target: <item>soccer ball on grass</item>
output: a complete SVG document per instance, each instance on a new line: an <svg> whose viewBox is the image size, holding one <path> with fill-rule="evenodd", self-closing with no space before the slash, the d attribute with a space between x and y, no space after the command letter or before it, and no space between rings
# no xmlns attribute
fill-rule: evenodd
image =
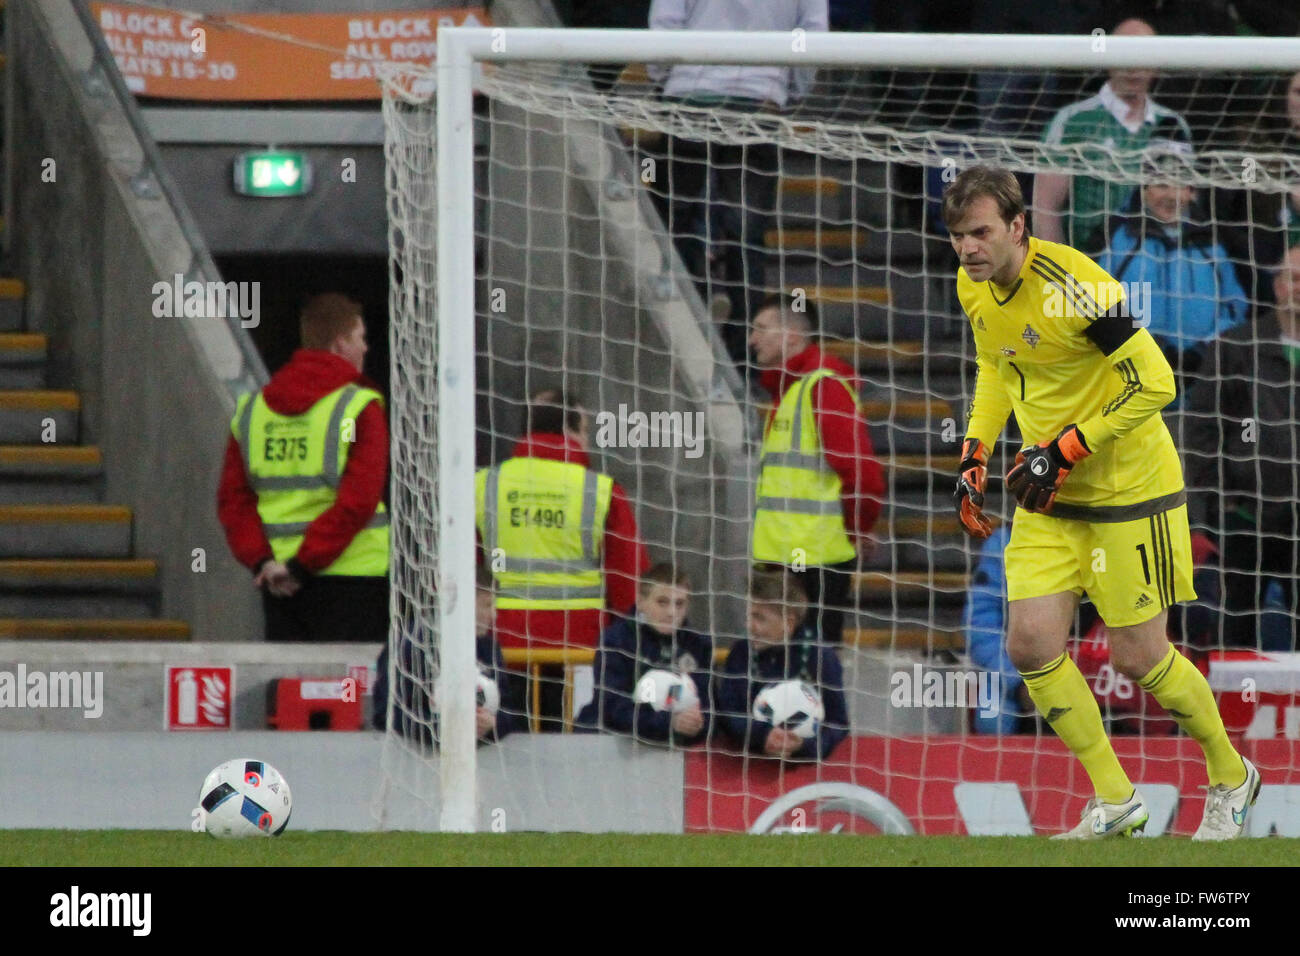
<svg viewBox="0 0 1300 956"><path fill-rule="evenodd" d="M223 763L211 771L204 780L199 797L205 831L216 837L277 836L287 827L292 807L292 798L288 783L275 768L260 760L241 758Z"/></svg>

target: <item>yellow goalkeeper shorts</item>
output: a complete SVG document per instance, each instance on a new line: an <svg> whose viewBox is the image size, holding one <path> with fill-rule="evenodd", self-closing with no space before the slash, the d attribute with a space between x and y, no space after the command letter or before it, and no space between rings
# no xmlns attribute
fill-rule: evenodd
<svg viewBox="0 0 1300 956"><path fill-rule="evenodd" d="M1124 626L1142 623L1175 603L1195 599L1192 577L1193 566L1186 504L1150 516L1123 522L1092 522L1055 517L1016 509L1005 561L1008 600L1024 599L1068 591L1087 594L1108 626Z"/></svg>

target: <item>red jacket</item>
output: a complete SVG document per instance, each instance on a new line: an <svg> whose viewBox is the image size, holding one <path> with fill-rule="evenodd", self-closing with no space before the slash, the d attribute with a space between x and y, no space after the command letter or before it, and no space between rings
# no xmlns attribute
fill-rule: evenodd
<svg viewBox="0 0 1300 956"><path fill-rule="evenodd" d="M369 402L357 418L355 435L339 485L335 503L312 522L294 559L297 571L318 572L334 562L373 515L385 492L388 462L388 426L386 412L379 402ZM340 357L322 350L298 349L262 390L265 401L277 414L296 415L304 413L325 395L351 383L378 390L373 382ZM242 448L232 434L228 441L217 497L219 519L236 560L255 571L274 556L257 510L257 497L248 480Z"/></svg>
<svg viewBox="0 0 1300 956"><path fill-rule="evenodd" d="M827 463L840 476L845 527L852 539L859 539L870 531L879 516L885 493L883 471L875 458L865 419L858 412L854 399L840 384L824 379L813 385L812 398L816 423ZM769 428L785 392L798 380L822 367L849 381L856 396L861 386L853 369L841 360L825 354L814 344L787 361L785 368L764 370L759 381L772 397L774 403L766 421Z"/></svg>
<svg viewBox="0 0 1300 956"><path fill-rule="evenodd" d="M633 510L622 488L614 482L603 536L602 561L605 585L605 609L555 610L499 609L496 620L496 635L502 647L556 646L565 645L596 648L608 612L627 613L635 605L637 579L649 565L647 552L639 538ZM547 433L533 433L524 437L514 448L512 457L531 457L568 462L590 467L590 457L577 443L562 435Z"/></svg>

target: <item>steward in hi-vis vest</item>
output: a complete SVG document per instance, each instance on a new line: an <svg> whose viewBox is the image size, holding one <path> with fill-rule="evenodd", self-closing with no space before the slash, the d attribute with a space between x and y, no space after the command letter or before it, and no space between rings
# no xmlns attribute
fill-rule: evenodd
<svg viewBox="0 0 1300 956"><path fill-rule="evenodd" d="M359 306L339 294L326 294L309 301L301 316L303 345L261 391L241 396L234 412L218 497L219 516L235 558L250 568L263 591L268 640L383 641L387 640L387 577L389 565L389 515L383 499L387 475L388 443L387 415L382 395L361 370L367 346Z"/></svg>
<svg viewBox="0 0 1300 956"><path fill-rule="evenodd" d="M844 615L861 544L879 515L885 491L882 470L875 460L864 417L858 411L856 374L844 362L822 353L813 340L817 330L816 307L808 300L789 295L769 296L755 317L750 341L762 372L760 382L775 402L768 416L761 454L751 552L754 563L783 565L797 575L809 594L808 623L818 628L823 641L840 642Z"/></svg>
<svg viewBox="0 0 1300 956"><path fill-rule="evenodd" d="M476 486L476 521L485 564L493 573L497 588L497 638L503 647L562 646L596 647L606 611L628 613L635 603L637 576L649 565L631 507L622 489L611 478L590 468L583 429L586 416L571 398L543 392L529 408L529 433L516 445L510 458L478 472Z"/></svg>

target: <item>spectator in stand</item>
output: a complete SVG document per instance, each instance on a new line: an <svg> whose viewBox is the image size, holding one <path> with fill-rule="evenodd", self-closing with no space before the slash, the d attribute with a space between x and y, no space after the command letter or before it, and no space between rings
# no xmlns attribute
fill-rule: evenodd
<svg viewBox="0 0 1300 956"><path fill-rule="evenodd" d="M621 734L631 734L639 740L687 746L707 738L711 711L711 678L713 646L711 638L688 628L686 622L690 594L688 578L665 562L651 567L640 580L635 617L619 619L603 631L594 662L596 696L576 719L581 727L595 727ZM657 668L685 675L695 684L699 702L680 712L658 711L649 703L636 700L634 694L642 675Z"/></svg>
<svg viewBox="0 0 1300 956"><path fill-rule="evenodd" d="M500 699L495 715L479 702L476 708L476 732L480 744L498 741L513 732L526 730L526 679L507 671L501 649L492 632L496 616L494 581L490 572L480 565L476 570L475 610L476 660L483 675L496 683ZM437 716L430 702L426 689L434 684L435 675L425 642L403 635L399 665L395 671L395 682L399 690L393 713L394 727L404 739L418 742L427 750L437 736ZM390 699L388 677L389 648L386 641L377 664L377 677L373 695L373 722L376 729L385 729L385 713Z"/></svg>
<svg viewBox="0 0 1300 956"><path fill-rule="evenodd" d="M732 744L751 753L792 760L824 760L848 734L848 716L841 663L834 649L818 641L816 632L804 622L806 596L798 579L776 564L754 568L749 595L748 638L733 643L718 682L716 697L718 724ZM765 686L790 680L804 681L819 692L826 713L814 736L806 738L753 716L754 700Z"/></svg>
<svg viewBox="0 0 1300 956"><path fill-rule="evenodd" d="M1221 191L1215 201L1219 219L1224 223L1223 240L1237 266L1238 275L1256 309L1266 309L1273 305L1272 279L1275 263L1279 262L1286 250L1300 244L1300 184L1284 192L1264 191L1247 188ZM1281 83L1274 115L1284 118L1281 130L1255 136L1241 146L1249 153L1276 152L1289 155L1294 162L1300 162L1300 72L1295 72ZM1274 169L1274 174L1287 178L1282 169Z"/></svg>
<svg viewBox="0 0 1300 956"><path fill-rule="evenodd" d="M384 401L375 383L365 376L366 330L360 304L336 292L310 298L299 314L301 346L261 391L240 396L232 422L217 497L218 515L233 555L254 573L253 584L262 589L267 641L378 642L388 639L389 520L383 497L387 482L388 430Z"/></svg>
<svg viewBox="0 0 1300 956"><path fill-rule="evenodd" d="M1091 144L1099 159L1109 166L1119 161L1118 154L1137 155L1153 138L1192 143L1190 129L1183 116L1155 102L1148 94L1157 74L1148 69L1115 69L1097 94L1063 108L1055 115L1043 136L1046 144L1063 147ZM1107 218L1125 207L1133 187L1103 179L1057 173L1039 173L1034 186L1034 233L1043 240L1065 243L1094 258L1104 247ZM1123 20L1115 29L1113 36L1150 36L1156 33L1148 23L1136 18Z"/></svg>
<svg viewBox="0 0 1300 956"><path fill-rule="evenodd" d="M723 327L722 336L731 357L743 370L746 365L746 331L761 302L765 292L765 234L776 207L778 146L771 142L733 145L670 137L667 144L667 182L655 182L654 191L684 264ZM650 80L663 83L663 96L691 108L748 113L780 113L792 99L802 98L811 89L815 72L812 68L680 64L670 67L650 65ZM828 30L828 0L711 0L707 3L690 0L653 0L649 17L650 30L821 31ZM715 201L720 205L724 233L716 239L711 235L709 207ZM721 280L714 286L709 267L710 250L720 245Z"/></svg>
<svg viewBox="0 0 1300 956"><path fill-rule="evenodd" d="M858 408L859 383L851 367L824 352L813 342L819 328L815 304L785 293L767 297L755 316L750 341L762 372L760 382L774 403L768 415L760 462L752 552L754 563L780 563L794 572L808 598L809 622L827 644L836 645L842 641L843 619L859 557L870 551L867 536L879 516L885 493L883 471L875 458L866 423Z"/></svg>
<svg viewBox="0 0 1300 956"><path fill-rule="evenodd" d="M1128 302L1141 303L1131 315L1153 335L1178 377L1178 392L1181 397L1205 361L1211 342L1246 321L1250 307L1227 253L1199 211L1193 219L1195 189L1176 180L1175 170L1188 167L1191 149L1181 142L1153 143L1146 161L1148 180L1131 200L1130 211L1112 220L1108 249L1097 259L1099 265L1126 288Z"/></svg>
<svg viewBox="0 0 1300 956"><path fill-rule="evenodd" d="M1300 572L1300 522L1296 521L1300 500L1300 303L1300 247L1290 248L1273 280L1276 308L1261 313L1254 326L1240 326L1228 335L1188 396L1186 449L1190 523L1219 535L1223 566L1224 644L1246 648L1260 648L1259 621L1264 594L1271 581L1280 585L1291 623L1288 646L1269 649L1296 650L1297 576Z"/></svg>
<svg viewBox="0 0 1300 956"><path fill-rule="evenodd" d="M506 461L478 471L476 489L477 525L485 563L492 571L497 582L498 638L503 647L596 648L606 612L627 613L636 602L636 580L649 564L626 493L612 478L589 467L588 416L573 396L550 389L538 394L528 406L527 432ZM562 680L548 679L543 686L543 713L551 730L561 715Z"/></svg>

